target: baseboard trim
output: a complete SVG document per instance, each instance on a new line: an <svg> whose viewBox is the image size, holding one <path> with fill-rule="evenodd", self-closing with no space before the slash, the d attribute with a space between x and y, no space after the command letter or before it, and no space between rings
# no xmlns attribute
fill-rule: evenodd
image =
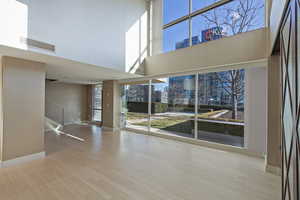
<svg viewBox="0 0 300 200"><path fill-rule="evenodd" d="M107 131L111 131L115 132L116 131L120 131L120 128L115 128L102 126L102 130Z"/></svg>
<svg viewBox="0 0 300 200"><path fill-rule="evenodd" d="M5 161L2 161L0 164L0 168L13 166L16 165L31 161L39 159L45 158L46 154L45 152L39 152L41 153L37 153L29 155L24 156L9 160Z"/></svg>
<svg viewBox="0 0 300 200"><path fill-rule="evenodd" d="M91 121L76 121L72 122L69 122L64 124L64 126L77 125L90 125L91 123Z"/></svg>
<svg viewBox="0 0 300 200"><path fill-rule="evenodd" d="M281 176L281 168L280 167L266 164L265 169L266 172L271 173L276 175Z"/></svg>
<svg viewBox="0 0 300 200"><path fill-rule="evenodd" d="M136 129L128 128L124 128L121 130L123 130L135 133L140 134L148 135L162 138L169 139L173 140L187 143L201 146L214 149L225 151L242 154L245 155L253 157L262 158L263 158L266 156L262 153L254 152L250 151L246 148L236 147L228 145L211 142L202 140L198 140L191 138L180 137L180 136L169 135L158 133L145 131Z"/></svg>

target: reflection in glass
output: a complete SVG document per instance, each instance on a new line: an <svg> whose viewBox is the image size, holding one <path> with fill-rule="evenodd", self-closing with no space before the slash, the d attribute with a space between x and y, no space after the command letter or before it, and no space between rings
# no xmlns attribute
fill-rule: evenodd
<svg viewBox="0 0 300 200"><path fill-rule="evenodd" d="M100 110L93 110L93 121L102 121L102 117L101 114L102 116L102 111Z"/></svg>
<svg viewBox="0 0 300 200"><path fill-rule="evenodd" d="M244 84L245 72L242 68L241 70L232 70L220 72L215 72L198 75L198 139L206 140L208 141L237 146L244 147Z"/></svg>
<svg viewBox="0 0 300 200"><path fill-rule="evenodd" d="M223 37L230 36L240 33L249 31L264 27L264 0L252 0L238 1L236 0L199 15L192 18L192 37L199 37L199 43L215 40L219 39ZM251 2L251 4L248 3Z"/></svg>
<svg viewBox="0 0 300 200"><path fill-rule="evenodd" d="M182 76L172 77L161 79L156 79L152 80L152 93L151 100L152 98L151 113L151 131L165 134L169 134L186 137L193 137L194 126L195 108L195 75L190 75L186 76Z"/></svg>
<svg viewBox="0 0 300 200"><path fill-rule="evenodd" d="M176 49L184 48L189 46L189 38L188 40L189 34L189 26L188 21L185 21L175 25L168 28L163 31L163 39L164 37L163 44L163 52L167 52L172 51Z"/></svg>

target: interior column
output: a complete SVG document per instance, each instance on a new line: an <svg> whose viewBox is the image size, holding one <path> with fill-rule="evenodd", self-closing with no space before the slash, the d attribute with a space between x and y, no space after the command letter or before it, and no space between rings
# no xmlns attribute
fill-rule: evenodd
<svg viewBox="0 0 300 200"><path fill-rule="evenodd" d="M1 100L1 118L1 129L0 133L1 137L1 147L0 158L2 162L2 166L10 165L19 162L44 157L44 117L45 85L45 65L41 63L12 57L2 57L1 60Z"/></svg>
<svg viewBox="0 0 300 200"><path fill-rule="evenodd" d="M105 128L109 128L114 130L118 130L120 125L120 87L118 83L118 81L114 80L103 81L103 111L102 115L103 121L103 127Z"/></svg>
<svg viewBox="0 0 300 200"><path fill-rule="evenodd" d="M280 55L274 55L269 58L268 69L268 117L267 146L266 169L267 171L279 174L280 173L281 159L281 152L280 148L281 144L281 96L280 73Z"/></svg>

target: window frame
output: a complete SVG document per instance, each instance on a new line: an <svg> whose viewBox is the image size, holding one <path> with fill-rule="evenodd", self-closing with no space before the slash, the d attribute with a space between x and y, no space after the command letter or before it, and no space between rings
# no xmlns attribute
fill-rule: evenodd
<svg viewBox="0 0 300 200"><path fill-rule="evenodd" d="M211 70L207 71L196 70L192 72L182 73L173 73L161 75L152 76L145 78L140 78L134 79L121 81L120 84L124 86L129 85L133 85L139 82L144 82L148 87L148 114L147 112L148 121L147 126L143 130L133 127L121 126L123 130L128 130L141 131L146 134L153 135L160 135L169 136L160 132L152 131L151 121L155 115L151 112L152 98L152 88L155 84L154 80L156 79L176 77L183 76L188 76L195 75L195 86L194 90L195 92L194 115L193 119L186 117L181 117L181 119L186 119L194 121L194 130L193 137L189 138L183 138L185 139L193 141L209 142L218 145L227 145L232 148L243 149L247 149L247 137L245 131L246 124L245 121L240 123L244 130L243 142L243 146L237 146L229 144L225 144L206 140L202 139L199 139L198 124L202 119L198 117L199 111L198 109L202 106L199 102L199 77L201 74L205 74L213 72L226 72L232 70L241 70L246 68L240 65L232 68L218 69ZM244 80L244 88L246 88L246 80ZM176 136L173 135L175 139L181 136ZM244 90L244 97L247 97ZM244 101L244 109L246 105ZM245 112L243 116L246 116ZM166 116L165 114L161 116Z"/></svg>
<svg viewBox="0 0 300 200"><path fill-rule="evenodd" d="M192 9L192 0L186 0L189 1L189 14L181 17L168 23L163 25L163 30L181 22L186 21L184 20L189 20L194 17L198 15L202 14L208 11L224 5L233 1L235 0L221 0L203 8L197 10L193 12Z"/></svg>
<svg viewBox="0 0 300 200"><path fill-rule="evenodd" d="M201 8L197 10L193 11L193 6L192 4L193 0L187 0L189 4L189 14L176 19L168 23L164 24L163 23L162 30L163 31L167 29L184 21L188 21L189 27L188 33L189 31L189 38L188 36L189 42L189 47L193 46L192 41L193 34L192 29L192 19L195 17L205 13L209 11L217 8L235 1L236 0L220 0L208 6ZM265 11L264 16L264 26L266 26L266 12L267 14L266 8L268 7L267 3L268 4L266 0L262 0L264 1L264 7Z"/></svg>

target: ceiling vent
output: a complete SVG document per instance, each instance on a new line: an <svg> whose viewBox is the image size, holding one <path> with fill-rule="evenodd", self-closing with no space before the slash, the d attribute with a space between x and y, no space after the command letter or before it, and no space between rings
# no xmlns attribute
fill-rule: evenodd
<svg viewBox="0 0 300 200"><path fill-rule="evenodd" d="M39 41L27 38L21 37L20 40L20 42L29 46L45 50L53 52L55 52L55 47L54 45Z"/></svg>

